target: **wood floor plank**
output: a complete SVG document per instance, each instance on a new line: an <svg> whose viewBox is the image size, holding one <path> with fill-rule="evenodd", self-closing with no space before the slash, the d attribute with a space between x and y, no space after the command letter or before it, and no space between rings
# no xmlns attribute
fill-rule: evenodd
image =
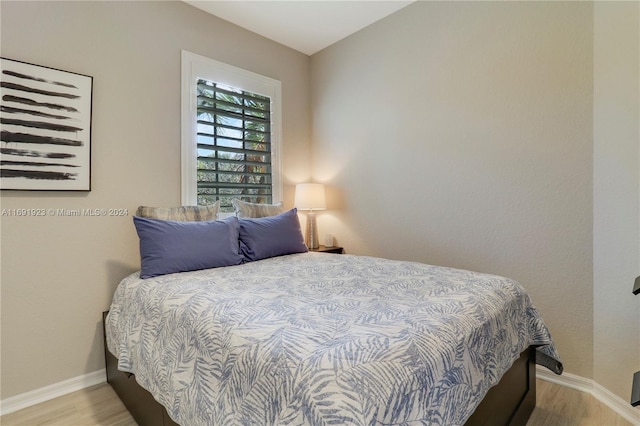
<svg viewBox="0 0 640 426"><path fill-rule="evenodd" d="M587 393L538 379L536 383L537 387L537 402L536 407L526 426L631 426L631 423L616 413L608 407Z"/></svg>
<svg viewBox="0 0 640 426"><path fill-rule="evenodd" d="M5 426L118 426L136 426L136 423L110 386L106 383L87 388L13 413L0 417L0 425Z"/></svg>
<svg viewBox="0 0 640 426"><path fill-rule="evenodd" d="M106 383L79 391L0 417L0 425L6 426L136 426L135 422L110 386ZM537 380L537 406L526 426L632 426L630 423L589 394L542 380Z"/></svg>

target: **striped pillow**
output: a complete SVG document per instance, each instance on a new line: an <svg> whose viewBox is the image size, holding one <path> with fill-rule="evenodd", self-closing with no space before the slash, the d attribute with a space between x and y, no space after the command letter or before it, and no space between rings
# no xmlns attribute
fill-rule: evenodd
<svg viewBox="0 0 640 426"><path fill-rule="evenodd" d="M163 220L184 221L207 221L216 220L220 202L216 201L214 204L205 206L193 206L167 207L155 207L141 206L137 208L136 216L146 218Z"/></svg>
<svg viewBox="0 0 640 426"><path fill-rule="evenodd" d="M272 204L250 203L235 198L231 200L234 207L237 218L258 218L277 215L283 212L283 203Z"/></svg>

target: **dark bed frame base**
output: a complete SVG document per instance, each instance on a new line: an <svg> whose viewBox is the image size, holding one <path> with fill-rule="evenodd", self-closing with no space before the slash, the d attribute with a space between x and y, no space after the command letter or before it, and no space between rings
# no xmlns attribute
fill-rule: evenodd
<svg viewBox="0 0 640 426"><path fill-rule="evenodd" d="M504 375L497 385L489 389L483 400L465 424L469 426L482 425L498 425L525 426L536 405L536 386L535 347L531 346L525 350Z"/></svg>
<svg viewBox="0 0 640 426"><path fill-rule="evenodd" d="M106 333L104 333L104 328L107 312L103 312L103 326L104 348L107 380L133 417L139 426L179 426L169 416L164 406L157 402L150 393L139 385L135 379L134 375L120 371L117 367L118 362L116 357L107 350L106 339Z"/></svg>
<svg viewBox="0 0 640 426"><path fill-rule="evenodd" d="M536 405L535 358L535 347L529 347L504 375L498 384L490 389L481 403L464 426L494 425L525 426ZM151 394L140 386L132 375L117 370L117 358L108 351L105 338L104 346L107 380L137 422L141 426L179 426L168 415L165 408L153 398ZM107 312L103 312L103 327L104 322Z"/></svg>

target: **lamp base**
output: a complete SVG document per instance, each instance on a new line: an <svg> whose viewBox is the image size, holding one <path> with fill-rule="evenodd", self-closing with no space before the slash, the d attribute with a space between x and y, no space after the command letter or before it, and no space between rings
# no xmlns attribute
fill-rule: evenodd
<svg viewBox="0 0 640 426"><path fill-rule="evenodd" d="M307 215L307 219L305 240L306 244L309 249L317 249L319 246L318 234L317 229L316 218L316 214L313 212L309 212Z"/></svg>

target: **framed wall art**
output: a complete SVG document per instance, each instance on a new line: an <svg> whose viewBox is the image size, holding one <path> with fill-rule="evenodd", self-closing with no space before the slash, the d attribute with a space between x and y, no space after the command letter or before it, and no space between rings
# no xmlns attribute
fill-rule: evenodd
<svg viewBox="0 0 640 426"><path fill-rule="evenodd" d="M5 58L1 58L0 89L0 189L5 190L48 190L91 191L91 143L92 77Z"/></svg>

